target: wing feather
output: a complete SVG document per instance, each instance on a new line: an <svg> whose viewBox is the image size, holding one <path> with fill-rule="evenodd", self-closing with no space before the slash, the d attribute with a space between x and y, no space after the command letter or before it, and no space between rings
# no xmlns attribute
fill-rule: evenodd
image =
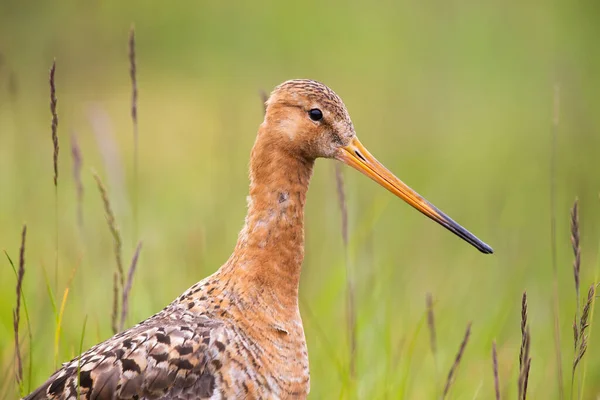
<svg viewBox="0 0 600 400"><path fill-rule="evenodd" d="M212 362L221 356L223 350L214 342L220 343L217 339L223 337L224 324L207 317L182 313L180 316L158 314L142 323L95 346L80 356L66 363L41 386L25 398L25 400L39 400L43 399L58 400L76 399L78 389L82 399L106 400L127 399L185 399L199 395L203 398L210 398L215 392L215 375L216 371ZM78 364L80 369L80 380L77 376Z"/></svg>

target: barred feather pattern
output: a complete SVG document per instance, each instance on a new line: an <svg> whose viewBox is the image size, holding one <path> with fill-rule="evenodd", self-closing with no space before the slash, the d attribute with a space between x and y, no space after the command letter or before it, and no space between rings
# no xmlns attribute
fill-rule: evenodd
<svg viewBox="0 0 600 400"><path fill-rule="evenodd" d="M243 302L234 307L227 299L227 290L219 290L220 272L196 284L162 311L130 329L118 334L65 364L25 400L64 400L77 398L78 384L81 399L106 400L111 399L171 399L176 400L244 398L248 399L269 398L304 398L308 390L308 361L303 332L300 343L281 341L291 335L283 328L272 323L270 331L281 340L270 350L261 347L252 328L230 320L230 312L244 307ZM292 376L294 371L277 370L277 365L292 363L300 368L298 376ZM265 336L260 339L266 340L270 332L258 332ZM80 380L77 379L78 363L80 367Z"/></svg>

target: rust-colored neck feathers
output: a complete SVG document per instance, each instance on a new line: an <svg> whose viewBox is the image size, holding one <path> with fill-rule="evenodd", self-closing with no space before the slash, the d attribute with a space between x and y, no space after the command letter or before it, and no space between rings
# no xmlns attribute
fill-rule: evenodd
<svg viewBox="0 0 600 400"><path fill-rule="evenodd" d="M315 159L307 158L298 154L281 143L281 138L275 137L280 133L270 127L266 120L261 126L251 154L250 167L250 190L248 198L248 213L233 254L224 269L246 284L255 286L260 292L263 305L275 304L294 313L297 309L298 289L304 253L304 209L307 191Z"/></svg>

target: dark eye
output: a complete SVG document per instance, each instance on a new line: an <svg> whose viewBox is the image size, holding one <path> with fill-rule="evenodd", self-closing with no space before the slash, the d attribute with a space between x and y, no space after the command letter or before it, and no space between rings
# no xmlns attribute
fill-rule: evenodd
<svg viewBox="0 0 600 400"><path fill-rule="evenodd" d="M314 121L318 121L322 119L323 117L321 110L317 109L311 109L308 113L310 118Z"/></svg>

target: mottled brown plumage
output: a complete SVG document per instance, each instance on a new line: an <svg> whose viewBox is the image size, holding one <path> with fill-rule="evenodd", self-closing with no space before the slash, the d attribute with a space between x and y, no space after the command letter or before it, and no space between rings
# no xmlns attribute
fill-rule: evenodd
<svg viewBox="0 0 600 400"><path fill-rule="evenodd" d="M489 248L407 187L376 161L357 140L351 120L342 101L332 90L321 84L310 80L291 80L277 87L268 99L266 113L251 154L248 213L233 254L217 272L194 285L163 310L127 331L118 334L67 363L26 399L75 399L78 391L83 399L218 399L241 398L250 399L305 398L310 390L308 356L298 304L298 290L304 251L304 205L315 159L319 157L336 158L363 172L429 216L485 252L490 252Z"/></svg>

